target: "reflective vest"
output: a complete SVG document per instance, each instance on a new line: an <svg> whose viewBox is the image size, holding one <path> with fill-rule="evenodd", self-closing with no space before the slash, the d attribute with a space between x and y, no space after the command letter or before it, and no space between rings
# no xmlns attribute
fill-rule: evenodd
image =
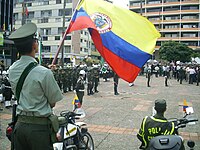
<svg viewBox="0 0 200 150"><path fill-rule="evenodd" d="M153 137L161 135L171 135L175 134L174 127L175 129L173 122L169 122L165 119L159 119L152 117L154 116L149 117L147 115L143 120L141 127L141 129L139 131L138 135L142 138L144 146L145 147L149 146L148 145L148 144Z"/></svg>

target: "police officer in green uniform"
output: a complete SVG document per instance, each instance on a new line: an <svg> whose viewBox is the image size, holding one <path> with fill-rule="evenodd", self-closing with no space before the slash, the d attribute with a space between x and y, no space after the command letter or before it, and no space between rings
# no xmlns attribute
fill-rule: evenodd
<svg viewBox="0 0 200 150"><path fill-rule="evenodd" d="M39 65L38 65L30 71L23 84L22 89L20 93L19 101L16 112L18 117L15 127L14 132L14 144L15 150L53 150L53 143L51 139L52 131L52 123L48 118L53 114L52 109L58 101L62 100L63 96L54 78L51 70ZM16 97L16 86L21 75L25 68L32 62L36 62L35 55L38 51L38 43L35 34L37 30L37 26L33 23L29 23L24 25L10 35L9 38L13 40L17 49L21 56L19 60L12 64L9 69L9 78L11 85L12 90Z"/></svg>
<svg viewBox="0 0 200 150"><path fill-rule="evenodd" d="M141 126L141 127L138 134L137 135L138 138L142 143L140 147L140 149L145 149L147 148L150 141L153 137L160 135L171 135L175 134L174 125L174 123L172 122L168 122L166 118L164 117L164 113L166 110L166 101L163 99L159 99L155 101L155 106L156 114L153 116L146 116L143 120Z"/></svg>

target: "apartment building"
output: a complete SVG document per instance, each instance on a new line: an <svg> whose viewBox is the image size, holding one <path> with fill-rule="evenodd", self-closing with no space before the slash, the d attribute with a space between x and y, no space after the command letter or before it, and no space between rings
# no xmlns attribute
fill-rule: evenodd
<svg viewBox="0 0 200 150"><path fill-rule="evenodd" d="M42 52L42 56L43 60L51 61L55 55L62 38L63 32L65 31L69 24L73 11L77 4L78 0L65 0L65 4L63 0L14 0L14 26L17 30L20 26L25 23L32 22L36 23L38 27L38 31L42 39L42 45L43 43ZM95 47L90 37L88 30L83 30L81 31L77 31L67 35L64 42L63 55L64 59L66 63L70 60L78 59L82 59L86 56L97 56L99 55L95 48ZM63 57L60 52L58 58Z"/></svg>
<svg viewBox="0 0 200 150"><path fill-rule="evenodd" d="M184 43L194 50L200 50L200 1L198 0L130 0L130 10L135 11L133 12L139 13L145 17L147 17L155 26L161 34L161 38L159 38L156 44L156 47L155 56L158 52L159 47L163 44L163 42L171 40Z"/></svg>
<svg viewBox="0 0 200 150"><path fill-rule="evenodd" d="M4 65L8 66L14 62L16 58L16 50L14 46L14 42L8 39L7 37L9 36L12 29L13 21L13 0L0 0L0 34L1 38L0 51L0 61L4 60Z"/></svg>

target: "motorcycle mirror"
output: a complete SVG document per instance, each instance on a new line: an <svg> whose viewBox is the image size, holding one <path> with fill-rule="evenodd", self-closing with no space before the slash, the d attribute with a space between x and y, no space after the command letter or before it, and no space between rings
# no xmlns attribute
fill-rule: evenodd
<svg viewBox="0 0 200 150"><path fill-rule="evenodd" d="M186 110L186 114L189 115L194 113L193 107L187 107Z"/></svg>
<svg viewBox="0 0 200 150"><path fill-rule="evenodd" d="M85 117L86 115L83 109L81 108L76 108L74 112L77 114L79 114L79 116L75 116L80 119Z"/></svg>

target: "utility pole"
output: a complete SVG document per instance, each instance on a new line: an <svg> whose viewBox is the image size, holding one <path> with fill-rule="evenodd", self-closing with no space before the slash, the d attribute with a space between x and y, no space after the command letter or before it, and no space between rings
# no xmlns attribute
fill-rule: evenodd
<svg viewBox="0 0 200 150"><path fill-rule="evenodd" d="M142 15L142 0L140 0L140 15Z"/></svg>
<svg viewBox="0 0 200 150"><path fill-rule="evenodd" d="M66 0L64 0L63 5L63 25L62 32L62 36L64 36L65 28L65 10L66 4ZM64 43L63 41L62 48L61 57L62 69L64 66Z"/></svg>
<svg viewBox="0 0 200 150"><path fill-rule="evenodd" d="M25 2L23 0L22 5L22 25L26 24L25 23Z"/></svg>

